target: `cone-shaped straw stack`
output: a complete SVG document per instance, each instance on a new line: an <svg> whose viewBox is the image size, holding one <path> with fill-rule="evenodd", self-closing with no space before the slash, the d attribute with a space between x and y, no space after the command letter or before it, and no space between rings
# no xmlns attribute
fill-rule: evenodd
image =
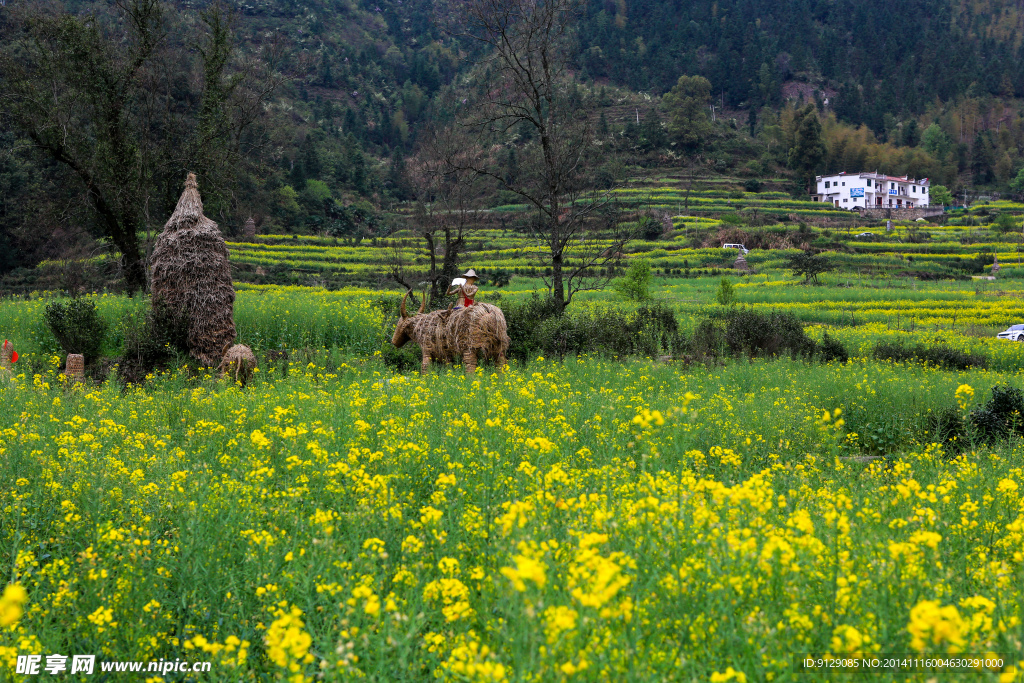
<svg viewBox="0 0 1024 683"><path fill-rule="evenodd" d="M222 350L236 337L233 316L234 290L232 284L227 248L216 223L203 215L203 209L194 174L190 173L175 210L159 235L152 257L152 293L154 304L166 306L168 310L182 317L187 326L187 343L190 354L208 367L220 364Z"/></svg>

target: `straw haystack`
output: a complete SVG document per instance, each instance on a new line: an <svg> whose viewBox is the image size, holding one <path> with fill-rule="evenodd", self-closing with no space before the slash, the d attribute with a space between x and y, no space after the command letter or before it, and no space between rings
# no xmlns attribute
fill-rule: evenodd
<svg viewBox="0 0 1024 683"><path fill-rule="evenodd" d="M256 228L254 219L250 216L244 225L243 232L243 236L247 239L251 239L255 238L256 234Z"/></svg>
<svg viewBox="0 0 1024 683"><path fill-rule="evenodd" d="M234 340L233 302L235 298L226 245L216 223L204 216L202 203L197 187L195 175L190 173L176 208L158 238L152 257L152 294L155 305L163 306L181 316L187 329L187 346L190 354L206 366L214 366L220 362L223 348Z"/></svg>
<svg viewBox="0 0 1024 683"><path fill-rule="evenodd" d="M493 360L499 369L504 366L510 343L505 318L500 308L487 303L476 303L465 308L424 313L425 299L416 315L409 315L404 307L408 291L400 304L401 317L391 342L398 348L410 340L416 342L422 349L422 373L429 369L431 361L446 362L462 361L467 375L475 371L478 360Z"/></svg>
<svg viewBox="0 0 1024 683"><path fill-rule="evenodd" d="M237 344L227 349L224 353L219 369L221 377L233 378L234 382L239 383L245 387L257 365L256 356L248 346Z"/></svg>

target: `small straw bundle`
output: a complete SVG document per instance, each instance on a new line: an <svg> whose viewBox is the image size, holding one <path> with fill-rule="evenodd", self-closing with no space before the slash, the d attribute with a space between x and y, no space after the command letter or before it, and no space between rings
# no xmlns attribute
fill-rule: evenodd
<svg viewBox="0 0 1024 683"><path fill-rule="evenodd" d="M182 316L187 326L187 344L190 354L206 366L214 366L221 360L222 350L235 339L233 304L235 298L226 245L216 223L203 215L203 208L194 173L190 173L175 210L165 225L157 241L152 258L152 292L154 303L162 305Z"/></svg>
<svg viewBox="0 0 1024 683"><path fill-rule="evenodd" d="M252 350L247 345L236 344L227 349L224 354L219 369L221 377L233 377L235 382L245 386L251 377L253 371L257 366L257 359Z"/></svg>
<svg viewBox="0 0 1024 683"><path fill-rule="evenodd" d="M247 239L253 239L256 235L256 228L254 219L250 216L244 225L243 230L243 236Z"/></svg>
<svg viewBox="0 0 1024 683"><path fill-rule="evenodd" d="M68 384L74 384L84 382L85 378L84 368L85 366L83 354L68 354L66 360L65 377Z"/></svg>

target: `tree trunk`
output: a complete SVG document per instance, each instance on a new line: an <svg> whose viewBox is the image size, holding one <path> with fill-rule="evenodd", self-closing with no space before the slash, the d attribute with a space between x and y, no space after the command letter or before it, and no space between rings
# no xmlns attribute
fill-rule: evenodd
<svg viewBox="0 0 1024 683"><path fill-rule="evenodd" d="M558 252L552 256L552 295L558 306L558 310L559 314L563 313L566 306L563 276L563 261L561 252Z"/></svg>
<svg viewBox="0 0 1024 683"><path fill-rule="evenodd" d="M130 292L146 291L148 287L146 270L138 248L138 242L137 237L133 235L131 239L132 248L121 248L122 253L121 266L127 286Z"/></svg>

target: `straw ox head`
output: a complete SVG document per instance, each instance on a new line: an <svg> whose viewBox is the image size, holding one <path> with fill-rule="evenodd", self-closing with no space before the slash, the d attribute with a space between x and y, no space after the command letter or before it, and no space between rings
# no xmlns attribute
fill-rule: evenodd
<svg viewBox="0 0 1024 683"><path fill-rule="evenodd" d="M411 315L407 312L406 305L406 300L411 290L409 290L403 295L400 306L400 318L392 339L392 344L396 347L401 348L409 341L414 339L413 333L416 323L416 317L424 314L426 303L426 294L425 292L419 309L415 315Z"/></svg>

